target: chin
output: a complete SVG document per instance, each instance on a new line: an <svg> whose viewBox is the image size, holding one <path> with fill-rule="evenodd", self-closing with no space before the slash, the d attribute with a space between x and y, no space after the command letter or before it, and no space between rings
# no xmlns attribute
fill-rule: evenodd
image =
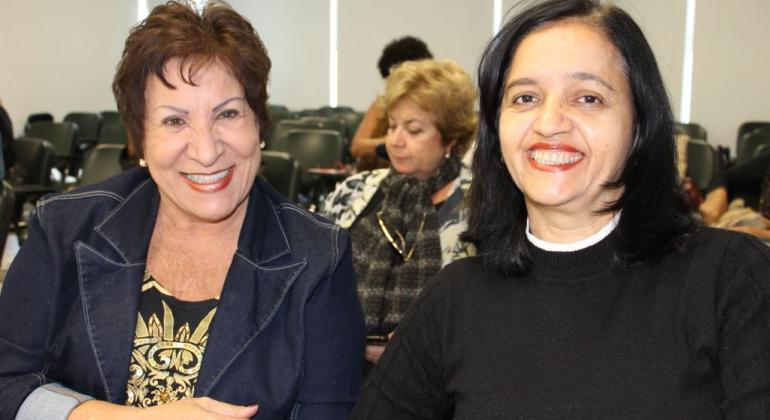
<svg viewBox="0 0 770 420"><path fill-rule="evenodd" d="M239 207L239 204L246 204L242 202L238 204L224 203L208 203L214 205L202 206L197 208L191 209L190 213L196 218L203 221L213 223L220 222L225 220L234 214Z"/></svg>

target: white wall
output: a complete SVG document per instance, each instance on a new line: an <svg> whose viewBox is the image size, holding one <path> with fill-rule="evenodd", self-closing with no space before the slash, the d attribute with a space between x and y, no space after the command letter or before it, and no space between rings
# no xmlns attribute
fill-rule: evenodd
<svg viewBox="0 0 770 420"><path fill-rule="evenodd" d="M697 5L694 56L693 104L691 120L704 126L708 132L710 143L729 145L734 156L737 130L741 123L750 120L770 121L770 37L770 0L742 0L729 2L721 0L698 0Z"/></svg>
<svg viewBox="0 0 770 420"><path fill-rule="evenodd" d="M23 2L4 1L0 15L0 49L3 61L0 67L0 98L13 117L17 134L29 113L49 111L59 120L67 111L96 111L115 108L109 85L128 30L136 22L137 0L32 0ZM375 66L382 47L392 39L409 33L423 38L437 57L455 60L474 77L477 61L492 33L492 0L388 0L339 0L339 76L338 103L365 110L384 85ZM740 0L732 3L719 0L698 0L695 37L695 64L692 120L706 126L712 143L734 146L735 131L740 122L752 119L770 120L770 56L765 45L770 38L770 27L765 23L770 11L770 2L766 0ZM298 109L327 105L329 97L329 0L230 0L233 7L250 19L264 41L273 62L273 69L269 87L272 102ZM639 22L655 51L675 112L679 111L683 49L685 0L615 0ZM502 0L504 14L517 0ZM163 0L148 0L150 6Z"/></svg>
<svg viewBox="0 0 770 420"><path fill-rule="evenodd" d="M36 0L32 1L5 1L0 12L0 48L2 60L0 67L0 99L13 118L15 135L21 135L23 124L29 114L39 112L50 112L59 120L69 111L98 111L116 108L111 91L111 82L128 29L136 20L137 9L135 0L108 1L84 0Z"/></svg>
<svg viewBox="0 0 770 420"><path fill-rule="evenodd" d="M272 62L271 78L268 89L271 102L285 105L292 109L313 108L328 104L329 90L329 0L230 0L231 6L249 19L259 34L267 49Z"/></svg>
<svg viewBox="0 0 770 420"><path fill-rule="evenodd" d="M664 82L666 86L675 116L679 118L684 47L685 23L686 13L684 0L618 0L617 4L629 13L642 29L655 54Z"/></svg>
<svg viewBox="0 0 770 420"><path fill-rule="evenodd" d="M492 1L442 0L391 0L387 1L369 0L339 0L339 103L349 105L359 109L366 109L382 89L383 81L377 67L377 62L385 45L392 40L407 35L415 36L425 41L435 58L454 60L473 77L481 54L492 33Z"/></svg>

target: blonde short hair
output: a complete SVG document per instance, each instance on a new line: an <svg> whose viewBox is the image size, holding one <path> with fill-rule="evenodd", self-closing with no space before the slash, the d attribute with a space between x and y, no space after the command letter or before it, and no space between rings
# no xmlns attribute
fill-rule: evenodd
<svg viewBox="0 0 770 420"><path fill-rule="evenodd" d="M386 115L401 99L410 99L421 109L434 117L436 126L441 134L443 145L456 141L451 153L462 156L474 137L477 123L475 108L476 91L470 76L455 62L443 60L418 60L404 62L392 70L386 81L385 93L378 98L378 104Z"/></svg>

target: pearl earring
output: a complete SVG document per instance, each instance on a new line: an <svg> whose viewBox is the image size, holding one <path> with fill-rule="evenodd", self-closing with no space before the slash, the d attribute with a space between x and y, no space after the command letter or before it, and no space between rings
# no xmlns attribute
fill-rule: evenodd
<svg viewBox="0 0 770 420"><path fill-rule="evenodd" d="M147 167L147 164L145 160L140 158L138 163L140 167Z"/></svg>
<svg viewBox="0 0 770 420"><path fill-rule="evenodd" d="M261 140L260 143L260 149L264 150L266 146L266 144L264 140Z"/></svg>

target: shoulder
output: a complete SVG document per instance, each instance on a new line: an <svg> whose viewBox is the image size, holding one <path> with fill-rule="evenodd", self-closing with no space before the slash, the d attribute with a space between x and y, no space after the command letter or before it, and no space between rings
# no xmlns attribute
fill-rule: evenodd
<svg viewBox="0 0 770 420"><path fill-rule="evenodd" d="M298 260L303 260L316 267L326 267L323 271L327 274L333 272L341 259L342 255L349 246L349 237L348 232L316 213L312 213L289 202L262 180L258 180L258 186L264 193L269 205L275 212L280 227L273 234L282 234L291 251L291 255Z"/></svg>
<svg viewBox="0 0 770 420"><path fill-rule="evenodd" d="M691 234L685 239L685 248L697 255L701 259L709 259L713 262L722 261L740 265L747 264L764 264L770 266L770 247L755 237L747 234L735 232L724 229L710 228L706 227Z"/></svg>
<svg viewBox="0 0 770 420"><path fill-rule="evenodd" d="M351 192L360 190L366 186L371 186L373 185L378 186L389 173L389 169L376 169L378 170L366 171L355 174L345 179L338 184L335 190L335 193L340 192L340 193Z"/></svg>
<svg viewBox="0 0 770 420"><path fill-rule="evenodd" d="M323 206L322 213L335 223L346 228L352 225L353 222L363 210L372 198L378 189L382 181L389 173L389 169L378 169L380 170L366 171L353 175L340 182L335 189L326 199Z"/></svg>
<svg viewBox="0 0 770 420"><path fill-rule="evenodd" d="M696 277L691 281L704 281L701 279L713 279L716 294L728 294L738 290L753 290L756 295L770 298L770 247L751 235L713 228L703 228L689 235L685 240L684 259L688 266L689 277ZM673 264L681 263L676 256Z"/></svg>
<svg viewBox="0 0 770 420"><path fill-rule="evenodd" d="M40 199L35 207L42 224L44 219L67 220L69 224L76 220L81 220L85 219L97 222L100 216L106 217L112 211L123 204L128 198L140 190L154 187L147 171L142 168L133 168L119 175L98 183L80 187L64 193L49 194Z"/></svg>
<svg viewBox="0 0 770 420"><path fill-rule="evenodd" d="M448 304L452 306L459 300L464 300L464 298L475 293L473 291L484 287L482 285L492 277L492 273L485 266L483 262L483 258L479 256L472 256L459 259L450 263L442 269L436 276L431 279L421 293L418 301L432 302L434 304ZM418 306L416 302L413 306Z"/></svg>

